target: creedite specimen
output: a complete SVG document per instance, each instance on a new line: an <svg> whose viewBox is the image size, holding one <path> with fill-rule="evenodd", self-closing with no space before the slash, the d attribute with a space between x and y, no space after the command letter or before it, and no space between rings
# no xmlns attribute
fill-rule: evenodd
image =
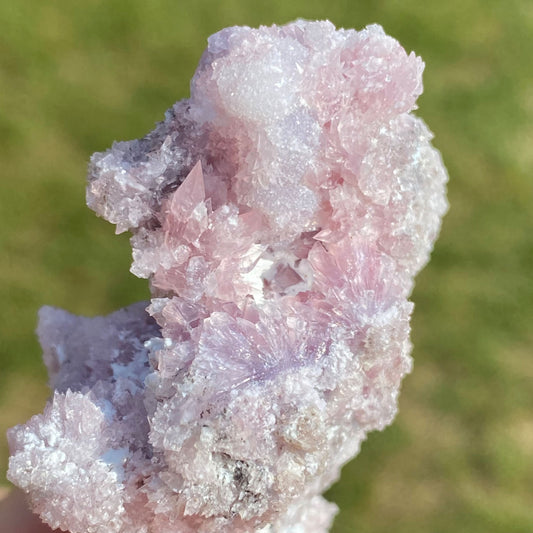
<svg viewBox="0 0 533 533"><path fill-rule="evenodd" d="M48 306L41 310L38 332L54 393L43 414L9 431L11 453L9 478L29 494L33 508L49 524L76 533L325 533L337 509L320 495L338 478L341 466L356 454L368 431L385 428L394 418L401 379L411 368L409 332L413 278L427 260L447 206L445 195L446 172L424 121L411 114L422 88L423 62L374 24L361 31L335 29L331 23L299 21L280 27L230 27L212 36L192 81L190 98L174 105L151 133L139 140L118 143L91 158L87 204L121 231L132 232L133 274L149 279L152 298L104 317L82 318Z"/></svg>

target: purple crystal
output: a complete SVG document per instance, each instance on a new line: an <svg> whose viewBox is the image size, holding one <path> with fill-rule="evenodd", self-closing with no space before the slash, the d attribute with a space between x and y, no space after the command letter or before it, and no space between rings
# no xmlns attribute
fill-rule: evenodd
<svg viewBox="0 0 533 533"><path fill-rule="evenodd" d="M109 151L91 157L87 204L121 231L132 232L133 273L150 281L152 301L133 305L106 317L80 318L50 307L42 309L38 331L54 394L43 414L9 431L11 452L9 478L29 494L34 509L49 524L76 533L326 533L337 509L320 495L338 478L341 466L356 454L368 431L385 428L395 416L401 379L411 368L409 329L413 277L427 261L447 206L445 195L446 172L423 121L410 113L422 91L423 62L374 25L360 31L335 29L331 23L298 21L282 27L228 28L212 36L191 84L191 97L173 106L153 132L141 140L115 143Z"/></svg>

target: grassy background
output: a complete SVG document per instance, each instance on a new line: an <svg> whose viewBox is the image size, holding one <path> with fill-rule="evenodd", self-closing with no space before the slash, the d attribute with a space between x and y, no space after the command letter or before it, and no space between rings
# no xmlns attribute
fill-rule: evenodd
<svg viewBox="0 0 533 533"><path fill-rule="evenodd" d="M425 87L419 113L429 123L450 172L449 198L452 205L431 262L419 277L413 297L416 307L413 322L415 372L405 380L398 419L387 431L370 435L359 458L344 469L341 481L328 493L341 506L334 533L426 532L485 533L533 531L533 224L533 68L533 2L529 0L453 0L446 2L402 0L271 0L267 1L85 0L81 3L52 0L0 0L0 303L0 432L41 410L48 393L39 348L33 333L38 307L47 303L81 314L102 314L147 296L146 283L128 274L130 252L126 236L114 237L113 228L84 207L84 182L87 159L93 151L106 149L114 139L131 139L145 134L175 100L188 96L188 84L208 35L227 25L283 23L298 17L331 19L338 26L359 28L378 21L409 50L413 49L426 60ZM7 446L0 438L0 484L6 484Z"/></svg>

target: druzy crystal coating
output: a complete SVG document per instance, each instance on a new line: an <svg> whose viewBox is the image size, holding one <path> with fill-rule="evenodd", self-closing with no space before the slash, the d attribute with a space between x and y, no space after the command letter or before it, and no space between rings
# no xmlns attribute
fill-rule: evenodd
<svg viewBox="0 0 533 533"><path fill-rule="evenodd" d="M368 431L385 428L395 416L401 379L411 368L409 332L413 278L427 261L447 206L445 195L446 172L425 123L411 113L422 90L423 62L374 24L361 31L336 29L331 23L298 21L282 27L229 27L212 36L191 83L191 97L175 104L151 133L139 140L115 143L111 149L91 157L87 201L93 211L132 235L133 273L149 280L152 298L104 317L82 318L48 306L41 310L38 332L54 392L43 414L9 431L11 453L9 478L29 494L32 507L51 526L78 533L326 533L337 509L320 495L338 478L341 466L356 454Z"/></svg>

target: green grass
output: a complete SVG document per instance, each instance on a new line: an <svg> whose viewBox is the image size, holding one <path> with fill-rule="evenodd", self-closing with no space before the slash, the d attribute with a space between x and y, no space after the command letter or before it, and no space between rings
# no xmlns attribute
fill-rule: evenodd
<svg viewBox="0 0 533 533"><path fill-rule="evenodd" d="M342 479L327 495L341 506L334 533L452 533L523 533L533 531L533 222L533 68L533 3L529 0L455 0L444 2L328 0L259 1L89 0L78 2L28 0L0 0L0 221L0 302L0 432L41 410L47 396L46 379L34 333L37 308L47 303L81 314L102 314L147 296L146 283L128 274L130 252L126 236L114 237L113 228L84 207L85 170L90 153L108 147L113 140L136 138L147 132L175 100L188 96L188 84L208 35L227 25L283 23L295 18L329 18L338 26L359 28L378 21L409 50L413 49L426 60L425 89L418 112L429 123L450 172L449 196L451 207L430 264L420 275L413 297L416 304L413 326L415 369L404 383L399 417L387 431L370 435L359 457L344 468ZM7 445L0 439L0 472L7 468Z"/></svg>

